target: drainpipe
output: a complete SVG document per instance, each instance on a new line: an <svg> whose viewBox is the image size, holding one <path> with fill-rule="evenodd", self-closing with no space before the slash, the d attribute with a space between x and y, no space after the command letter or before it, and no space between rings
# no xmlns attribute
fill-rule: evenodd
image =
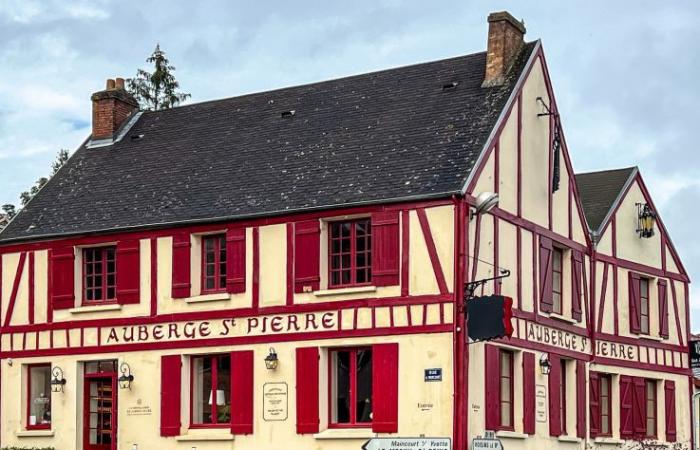
<svg viewBox="0 0 700 450"><path fill-rule="evenodd" d="M698 424L696 423L698 419L698 415L695 406L696 400L700 395L700 391L693 393L691 400L691 418L692 430L693 446L694 450L696 450L699 448L698 443L698 438L697 434L698 428Z"/></svg>

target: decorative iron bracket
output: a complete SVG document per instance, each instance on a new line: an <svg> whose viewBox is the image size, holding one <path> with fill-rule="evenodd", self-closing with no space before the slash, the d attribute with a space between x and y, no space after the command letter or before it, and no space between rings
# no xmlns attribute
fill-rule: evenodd
<svg viewBox="0 0 700 450"><path fill-rule="evenodd" d="M509 269L500 269L500 275L488 278L472 281L465 284L465 289L464 294L465 298L464 300L466 308L466 302L473 298L476 291L479 287L484 285L490 281L495 281L509 277L511 273Z"/></svg>

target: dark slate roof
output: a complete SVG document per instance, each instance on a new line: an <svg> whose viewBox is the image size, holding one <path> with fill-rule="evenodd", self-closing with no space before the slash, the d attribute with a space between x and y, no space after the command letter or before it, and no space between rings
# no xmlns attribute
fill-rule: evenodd
<svg viewBox="0 0 700 450"><path fill-rule="evenodd" d="M111 146L89 149L82 145L67 163L0 235L0 241L34 238L200 221L211 221L361 204L448 196L461 190L537 42L535 42L526 44L502 86L482 88L486 57L485 52L329 81L183 106L168 110L144 112L123 140ZM443 91L443 85L457 81L456 89ZM282 111L295 110L293 117L282 118Z"/></svg>
<svg viewBox="0 0 700 450"><path fill-rule="evenodd" d="M637 171L636 167L627 168L586 173L576 174L575 178L579 195L589 228L593 231L599 231L608 213L614 206L617 199L622 192L633 173Z"/></svg>

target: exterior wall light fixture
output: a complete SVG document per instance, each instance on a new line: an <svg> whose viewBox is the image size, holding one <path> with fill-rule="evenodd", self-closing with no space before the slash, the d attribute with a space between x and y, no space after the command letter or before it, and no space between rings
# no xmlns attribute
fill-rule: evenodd
<svg viewBox="0 0 700 450"><path fill-rule="evenodd" d="M118 380L119 385L120 389L131 389L131 383L135 380L130 367L126 362L122 362L120 366L120 370L121 374Z"/></svg>
<svg viewBox="0 0 700 450"><path fill-rule="evenodd" d="M547 376L550 374L551 368L551 363L550 363L548 354L544 353L541 357L539 363L541 371L542 374Z"/></svg>
<svg viewBox="0 0 700 450"><path fill-rule="evenodd" d="M641 238L649 238L655 235L654 228L657 215L656 214L647 203L637 203L636 206L637 206L638 220L637 231Z"/></svg>
<svg viewBox="0 0 700 450"><path fill-rule="evenodd" d="M471 210L470 219L472 219L476 216L488 212L499 204L499 197L497 193L489 192L481 192L476 198L475 202L475 206Z"/></svg>
<svg viewBox="0 0 700 450"><path fill-rule="evenodd" d="M52 370L52 378L50 383L52 392L58 393L59 392L64 392L64 388L66 381L63 371L60 367L56 366Z"/></svg>
<svg viewBox="0 0 700 450"><path fill-rule="evenodd" d="M277 354L274 348L270 348L269 353L266 357L265 360L265 364L267 369L270 370L276 370L278 366L279 362Z"/></svg>

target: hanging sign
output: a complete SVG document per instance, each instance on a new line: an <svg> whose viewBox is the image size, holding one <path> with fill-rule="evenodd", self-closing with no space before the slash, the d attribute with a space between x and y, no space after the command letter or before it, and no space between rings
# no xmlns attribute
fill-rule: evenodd
<svg viewBox="0 0 700 450"><path fill-rule="evenodd" d="M512 336L514 330L512 324L512 298L498 295L492 295L493 296L477 297L471 298L466 302L468 335L471 341L475 342L495 339L507 336Z"/></svg>

